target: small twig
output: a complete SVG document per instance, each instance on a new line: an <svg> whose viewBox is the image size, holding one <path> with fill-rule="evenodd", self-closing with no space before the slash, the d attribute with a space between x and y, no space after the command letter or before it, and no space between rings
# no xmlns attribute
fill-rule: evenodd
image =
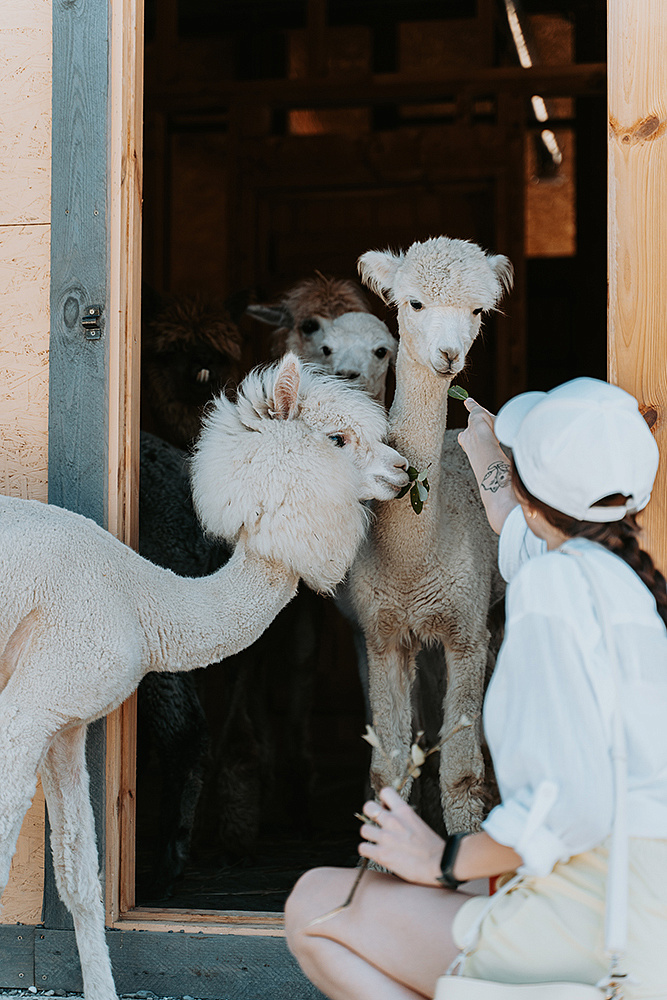
<svg viewBox="0 0 667 1000"><path fill-rule="evenodd" d="M481 713L476 713L472 720L463 714L458 724L445 738L428 750L423 750L419 744L423 731L417 734L416 742L412 744L403 777L394 782L393 786L398 792L402 791L410 778L419 778L424 761L431 755L441 750L445 743L463 730L472 726ZM352 902L361 879L369 864L369 859L364 858L358 868L357 874L346 900L340 905L325 914L310 921L307 928L323 923L348 908ZM367 732L362 737L380 752L388 764L393 763L371 726L366 725ZM364 814L354 813L355 817L363 822L378 826L376 821Z"/></svg>

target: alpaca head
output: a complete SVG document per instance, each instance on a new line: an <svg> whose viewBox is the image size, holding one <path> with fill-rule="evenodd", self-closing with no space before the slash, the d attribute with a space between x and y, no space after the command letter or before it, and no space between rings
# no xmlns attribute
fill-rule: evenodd
<svg viewBox="0 0 667 1000"><path fill-rule="evenodd" d="M311 340L321 333L323 322L351 312L370 313L365 295L357 284L349 280L327 277L316 271L315 277L301 281L285 292L276 305L255 304L248 306L247 312L260 321L276 327L275 335L278 352L291 351L306 360L314 360Z"/></svg>
<svg viewBox="0 0 667 1000"><path fill-rule="evenodd" d="M486 254L477 244L443 236L412 244L406 252L370 251L359 257L358 265L362 280L384 299L397 307L401 340L414 360L447 379L451 379L462 370L469 349L480 330L483 313L495 308L502 296L512 285L512 265L506 256Z"/></svg>
<svg viewBox="0 0 667 1000"><path fill-rule="evenodd" d="M346 312L334 319L320 318L318 330L314 332L297 352L303 359L311 362L324 371L352 381L380 402L384 403L387 372L390 364L396 359L397 341L384 322L369 312Z"/></svg>
<svg viewBox="0 0 667 1000"><path fill-rule="evenodd" d="M290 353L266 370L250 372L239 388L236 404L221 395L209 409L192 460L193 498L202 523L209 532L235 544L243 529L247 548L258 555L281 562L316 590L329 592L342 580L363 538L369 514L362 501L373 498L390 499L408 482L405 460L382 440L388 431L384 410L364 393L337 379L319 373Z"/></svg>
<svg viewBox="0 0 667 1000"><path fill-rule="evenodd" d="M229 310L223 303L197 296L171 299L157 308L154 315L146 319L142 328L142 391L152 416L152 423L158 435L179 448L187 448L199 432L202 410L209 400L229 383L236 383L241 373L241 336Z"/></svg>

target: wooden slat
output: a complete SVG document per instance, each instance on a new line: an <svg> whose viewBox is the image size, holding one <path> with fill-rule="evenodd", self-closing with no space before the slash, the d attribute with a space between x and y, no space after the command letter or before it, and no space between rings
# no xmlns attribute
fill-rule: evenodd
<svg viewBox="0 0 667 1000"><path fill-rule="evenodd" d="M630 4L622 0L609 0L609 226L609 378L634 394L655 420L653 428L662 456L652 500L644 516L647 546L663 571L667 570L667 273L665 266L665 247L667 243L667 63L667 4L662 0L645 0L640 4Z"/></svg>
<svg viewBox="0 0 667 1000"><path fill-rule="evenodd" d="M49 334L49 274L50 228L46 225L0 227L0 380L0 421L2 428L2 447L0 451L0 493L31 499L45 500L47 495L48 372Z"/></svg>
<svg viewBox="0 0 667 1000"><path fill-rule="evenodd" d="M0 493L29 499L46 500L47 488L50 208L51 54L51 11L42 0L5 0L0 6L0 93L2 97L0 127ZM40 785L25 817L2 901L0 924L39 921L42 907L44 840L44 800ZM32 957L28 977L26 947L31 934L2 928L0 939L1 985L26 986L32 984Z"/></svg>
<svg viewBox="0 0 667 1000"><path fill-rule="evenodd" d="M107 525L110 531L135 549L138 542L141 280L142 130L143 89L143 0L125 0L110 6L109 203L109 311L107 327L109 379L109 468ZM134 905L135 780L136 758L136 711L134 698L107 718L106 788L107 792L106 857L106 899L107 921L111 925L121 911Z"/></svg>
<svg viewBox="0 0 667 1000"><path fill-rule="evenodd" d="M4 926L0 926L0 989L20 988L26 990L35 983L34 970L34 944L35 928L17 924L11 924Z"/></svg>
<svg viewBox="0 0 667 1000"><path fill-rule="evenodd" d="M159 996L180 996L188 994L213 1000L256 1000L261 996L275 1000L323 1000L322 995L309 983L288 951L285 941L279 937L227 936L203 934L113 930L106 933L118 993L135 993L139 990L151 991ZM73 931L37 930L35 943L35 982L43 989L82 991L82 981Z"/></svg>
<svg viewBox="0 0 667 1000"><path fill-rule="evenodd" d="M192 108L196 104L199 109L237 104L241 106L258 104L276 108L322 107L327 106L340 107L405 102L434 102L462 91L471 97L502 92L525 97L537 93L546 97L605 91L606 64L591 63L565 66L508 67L474 68L409 79L397 78L397 74L375 74L361 88L358 80L344 80L323 78L287 80L228 81L210 89L205 80L200 81L184 73L175 74L179 85L156 90L152 97L154 107L160 107L163 101L168 101L170 111ZM190 48L190 57L197 63Z"/></svg>
<svg viewBox="0 0 667 1000"><path fill-rule="evenodd" d="M105 332L108 315L107 279L108 265L107 183L108 128L107 4L93 3L76 6L57 0L52 6L53 22L51 249L51 327L49 369L49 501L91 517L100 525L106 525L108 462L107 342ZM102 839L105 804L104 776L105 726L100 721L89 729L87 749L98 841ZM56 891L49 849L45 861L44 919L52 927L70 927L71 919ZM91 305L103 306L102 335L98 340L86 340L81 322L83 311ZM100 851L100 866L104 878L105 854Z"/></svg>
<svg viewBox="0 0 667 1000"><path fill-rule="evenodd" d="M2 97L2 113L0 119L0 225L48 224L50 216L51 50L51 32L50 9L42 0L4 0L0 7L0 41L2 52L0 63L0 93Z"/></svg>

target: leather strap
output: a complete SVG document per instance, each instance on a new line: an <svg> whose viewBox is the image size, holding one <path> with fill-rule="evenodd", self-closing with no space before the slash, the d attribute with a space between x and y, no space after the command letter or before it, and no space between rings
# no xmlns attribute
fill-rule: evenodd
<svg viewBox="0 0 667 1000"><path fill-rule="evenodd" d="M467 880L457 880L453 875L453 869L458 853L461 842L468 833L458 833L447 836L441 862L441 873L437 880L444 886L450 889L455 890Z"/></svg>

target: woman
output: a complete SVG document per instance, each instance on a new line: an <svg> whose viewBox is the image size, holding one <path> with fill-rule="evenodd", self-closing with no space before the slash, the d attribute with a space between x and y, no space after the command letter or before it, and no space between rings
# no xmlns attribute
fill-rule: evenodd
<svg viewBox="0 0 667 1000"><path fill-rule="evenodd" d="M459 438L475 472L491 526L500 534L499 565L508 583L506 633L484 706L484 724L502 799L477 832L440 839L391 788L382 790L379 802L367 802L359 854L396 874L365 872L351 905L327 921L311 923L346 899L356 872L316 868L299 880L286 907L287 942L309 978L332 1000L410 1000L433 996L437 978L448 968L485 900L465 893L465 882L517 871L525 877L500 899L483 921L478 943L466 961L462 974L507 982L575 981L593 984L605 976L609 963L604 951L604 905L609 837L614 813L610 751L614 685L582 560L598 581L621 664L622 712L628 746L628 791L630 854L628 998L667 998L667 593L664 579L638 545L635 515L648 502L658 463L658 450L633 398L617 387L591 379L577 379L547 393L526 393L508 402L496 418L468 399L469 425Z"/></svg>

